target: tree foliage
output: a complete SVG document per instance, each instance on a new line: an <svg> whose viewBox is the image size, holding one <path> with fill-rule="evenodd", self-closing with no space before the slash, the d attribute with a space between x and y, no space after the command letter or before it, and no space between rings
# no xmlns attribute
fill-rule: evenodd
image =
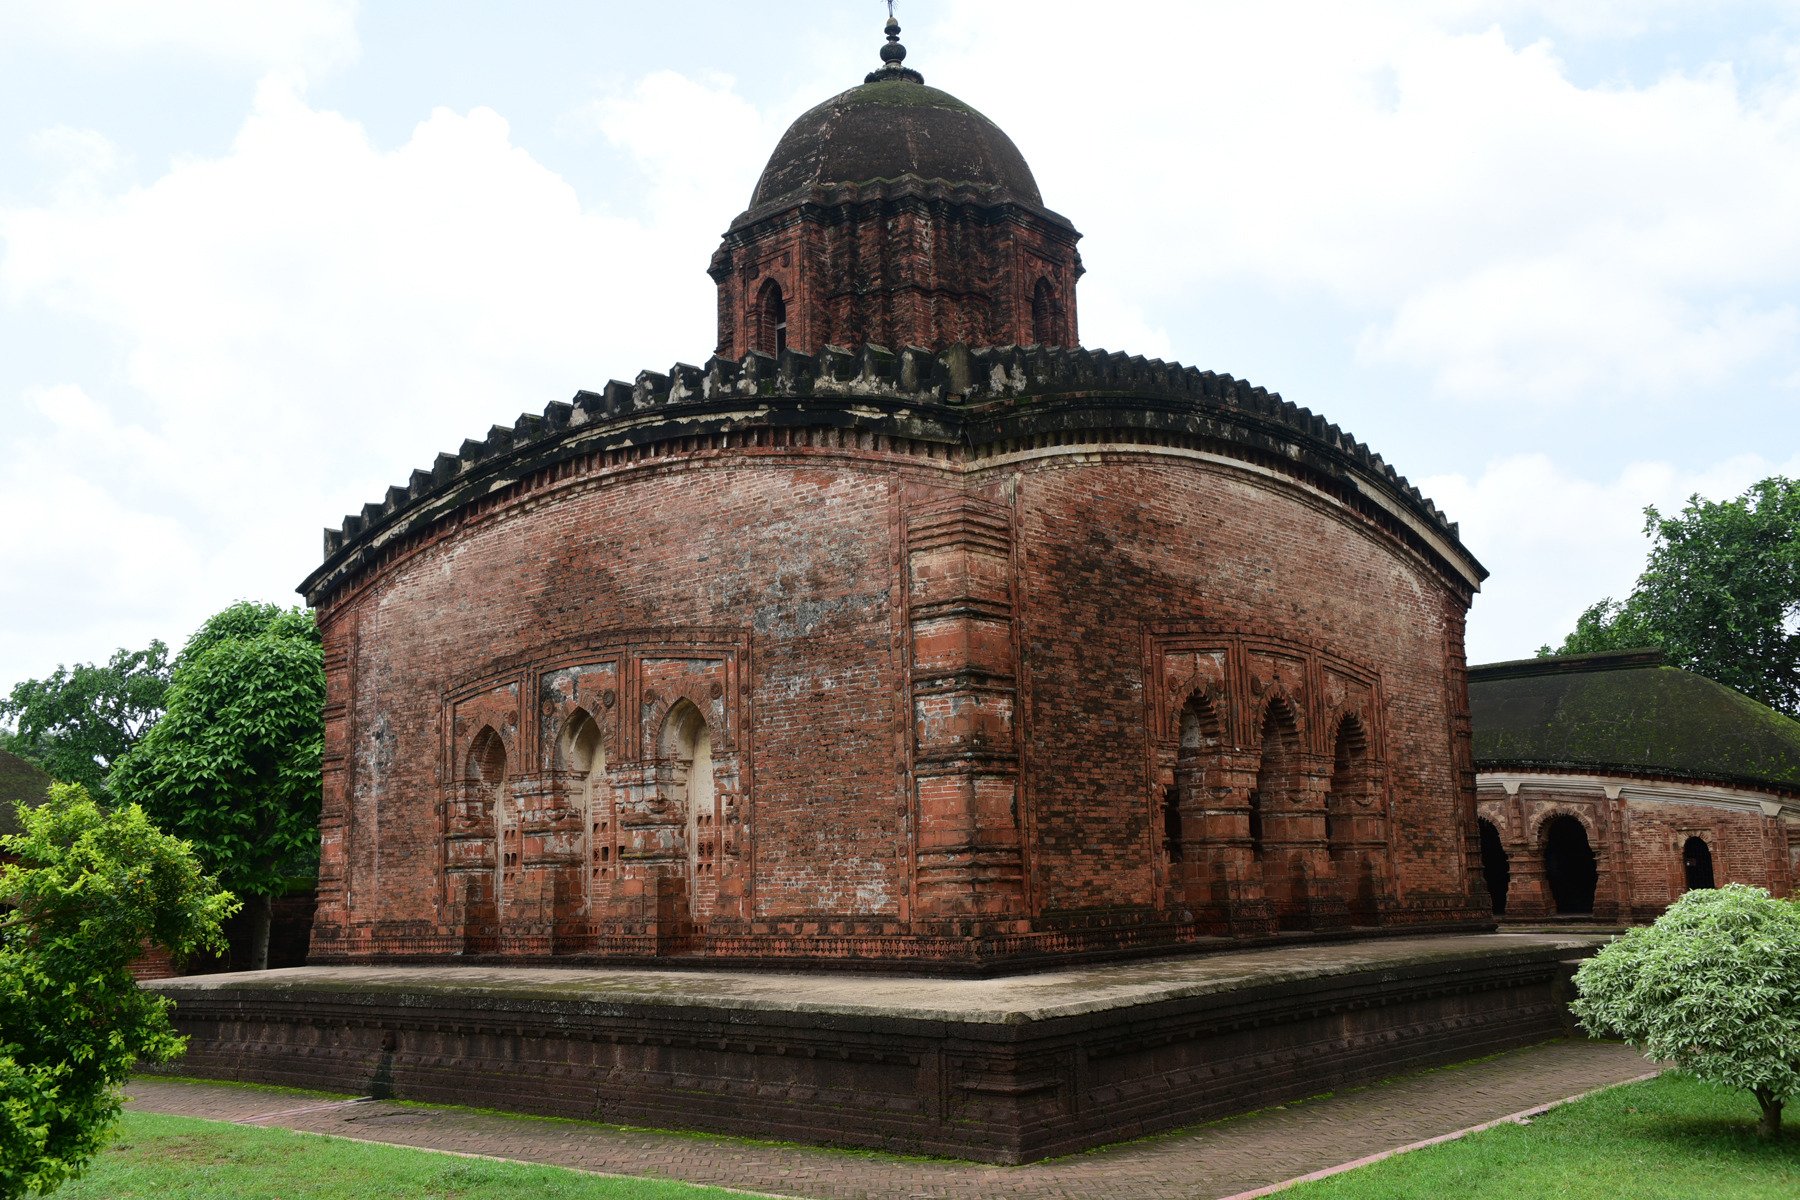
<svg viewBox="0 0 1800 1200"><path fill-rule="evenodd" d="M1750 1090L1763 1108L1759 1134L1778 1136L1784 1102L1800 1093L1800 904L1773 898L1762 889L1734 883L1723 888L1689 891L1652 926L1632 930L1584 963L1574 978L1580 994L1570 1007L1590 1031L1620 1035L1655 1060L1672 1061L1702 1080Z"/></svg>
<svg viewBox="0 0 1800 1200"><path fill-rule="evenodd" d="M1661 646L1670 662L1722 683L1789 715L1800 716L1800 482L1777 476L1761 481L1736 499L1715 503L1693 496L1679 516L1665 517L1653 506L1646 509L1645 531L1654 540L1648 562L1631 595L1622 602L1606 598L1584 611L1574 630L1554 652L1562 654Z"/></svg>
<svg viewBox="0 0 1800 1200"><path fill-rule="evenodd" d="M10 731L0 729L0 747L35 763L59 781L83 784L94 797L107 798L107 773L162 712L170 671L166 645L154 640L145 650L117 650L105 665L77 664L72 669L59 666L49 678L19 682L0 703L0 721L13 726Z"/></svg>
<svg viewBox="0 0 1800 1200"><path fill-rule="evenodd" d="M149 942L163 946L178 957L217 943L220 922L237 905L203 873L189 847L156 829L136 805L102 810L79 785L56 784L44 805L19 810L24 833L0 840L21 861L0 869L0 903L14 907L0 926L0 1198L47 1192L72 1175L101 1147L121 1105L116 1089L139 1059L168 1062L185 1048L167 1019L168 1001L138 987L128 968Z"/></svg>
<svg viewBox="0 0 1800 1200"><path fill-rule="evenodd" d="M265 966L271 897L284 893L290 876L316 869L323 735L324 678L319 634L305 611L242 602L212 617L189 641L176 660L164 716L121 761L112 779L118 795L140 804L161 827L191 842L205 865L232 891L251 900L254 918L253 966Z"/></svg>

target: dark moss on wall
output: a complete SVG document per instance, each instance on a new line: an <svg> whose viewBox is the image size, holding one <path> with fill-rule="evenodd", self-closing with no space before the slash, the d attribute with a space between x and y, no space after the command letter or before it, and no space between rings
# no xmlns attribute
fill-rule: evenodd
<svg viewBox="0 0 1800 1200"><path fill-rule="evenodd" d="M29 761L4 751L0 751L0 834L15 834L21 831L16 813L16 803L21 800L33 805L42 801L47 795L51 777Z"/></svg>
<svg viewBox="0 0 1800 1200"><path fill-rule="evenodd" d="M1726 783L1751 783L1783 790L1800 789L1800 723L1731 689L1693 673L1661 664L1656 652L1629 652L1528 660L1471 668L1470 683L1475 755L1481 770L1527 767L1612 768Z"/></svg>

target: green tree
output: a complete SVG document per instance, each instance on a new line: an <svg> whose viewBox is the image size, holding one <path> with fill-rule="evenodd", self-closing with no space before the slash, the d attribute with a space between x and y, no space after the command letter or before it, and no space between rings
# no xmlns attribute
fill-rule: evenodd
<svg viewBox="0 0 1800 1200"><path fill-rule="evenodd" d="M188 641L175 662L165 714L119 763L111 780L118 796L141 804L159 826L191 842L205 867L248 903L252 919L252 967L266 967L272 899L285 891L291 876L316 870L323 744L324 679L319 634L305 611L243 601L214 616Z"/></svg>
<svg viewBox="0 0 1800 1200"><path fill-rule="evenodd" d="M1645 530L1653 542L1648 562L1631 595L1621 602L1606 598L1583 612L1574 630L1554 652L1546 645L1540 655L1660 646L1670 662L1720 682L1792 716L1800 716L1800 482L1776 476L1757 483L1736 499L1715 503L1693 496L1679 516L1666 518L1653 506L1645 509Z"/></svg>
<svg viewBox="0 0 1800 1200"><path fill-rule="evenodd" d="M0 838L0 847L20 860L0 869L0 904L13 906L0 926L0 1198L45 1193L77 1174L103 1143L121 1108L117 1088L139 1059L168 1062L186 1047L168 1020L169 1001L139 988L128 968L149 943L164 946L177 958L218 943L220 922L237 905L204 874L189 847L155 828L136 805L102 810L79 785L55 784L43 805L19 809L23 833Z"/></svg>
<svg viewBox="0 0 1800 1200"><path fill-rule="evenodd" d="M107 799L106 779L110 770L162 712L170 671L165 643L154 641L143 651L117 650L105 665L78 664L71 668L59 667L46 679L19 682L0 703L0 721L13 728L0 728L0 747L37 764L56 779L84 785L96 798Z"/></svg>
<svg viewBox="0 0 1800 1200"><path fill-rule="evenodd" d="M1800 904L1773 898L1762 889L1734 883L1723 888L1689 891L1652 926L1632 930L1584 963L1574 978L1580 995L1570 1007L1591 1032L1621 1036L1654 1060L1671 1061L1704 1081L1751 1090L1761 1107L1760 1136L1779 1137L1784 1102L1800 1093Z"/></svg>

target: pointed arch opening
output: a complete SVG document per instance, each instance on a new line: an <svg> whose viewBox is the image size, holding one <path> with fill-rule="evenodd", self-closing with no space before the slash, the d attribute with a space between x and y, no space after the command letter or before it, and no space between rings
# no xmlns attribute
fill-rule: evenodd
<svg viewBox="0 0 1800 1200"><path fill-rule="evenodd" d="M1169 863L1178 864L1185 860L1184 840L1200 831L1198 821L1184 819L1184 810L1195 815L1202 806L1207 766L1218 753L1221 743L1221 724L1214 701L1204 693L1197 692L1185 702L1178 719L1178 749L1174 784L1165 790L1162 814L1163 846Z"/></svg>
<svg viewBox="0 0 1800 1200"><path fill-rule="evenodd" d="M1302 774L1302 744L1297 711L1290 700L1278 693L1265 704L1260 725L1259 760L1255 786L1249 797L1249 831L1252 861L1261 875L1262 892L1279 929L1310 928L1315 917L1313 901L1333 886L1321 874L1331 870L1322 849L1322 822Z"/></svg>
<svg viewBox="0 0 1800 1200"><path fill-rule="evenodd" d="M1039 278L1035 286L1032 299L1032 323L1034 343L1041 346L1055 346L1061 343L1059 311L1054 289L1047 279Z"/></svg>
<svg viewBox="0 0 1800 1200"><path fill-rule="evenodd" d="M1332 770L1324 800L1323 833L1338 886L1354 923L1366 925L1378 923L1381 896L1387 893L1383 854L1385 847L1384 815L1378 802L1378 782L1371 740L1361 717L1353 712L1343 715L1334 729Z"/></svg>
<svg viewBox="0 0 1800 1200"><path fill-rule="evenodd" d="M577 708L566 723L561 744L562 766L569 779L572 804L581 818L585 853L583 857L589 907L605 901L615 870L616 813L615 800L607 780L608 761L600 724L584 709Z"/></svg>
<svg viewBox="0 0 1800 1200"><path fill-rule="evenodd" d="M698 708L684 699L672 707L664 723L660 749L664 767L666 795L673 802L684 844L684 867L691 918L702 922L710 917L718 891L719 821L711 730Z"/></svg>
<svg viewBox="0 0 1800 1200"><path fill-rule="evenodd" d="M504 832L508 801L509 762L504 741L492 726L483 726L472 738L462 764L462 776L446 839L446 899L462 913L466 935L475 949L483 948L479 939L492 937L504 896Z"/></svg>
<svg viewBox="0 0 1800 1200"><path fill-rule="evenodd" d="M1249 797L1249 833L1253 858L1260 859L1264 857L1267 821L1272 811L1285 811L1297 783L1298 754L1300 747L1297 718L1292 707L1283 699L1277 697L1270 700L1263 714L1259 765L1256 784Z"/></svg>
<svg viewBox="0 0 1800 1200"><path fill-rule="evenodd" d="M1504 915L1506 911L1507 895L1510 881L1510 861L1501 839L1497 826L1486 818L1479 818L1478 823L1483 875L1492 903L1492 910L1495 915Z"/></svg>
<svg viewBox="0 0 1800 1200"><path fill-rule="evenodd" d="M1685 886L1687 890L1710 889L1716 887L1713 860L1710 848L1705 840L1698 836L1690 836L1684 843L1682 854Z"/></svg>
<svg viewBox="0 0 1800 1200"><path fill-rule="evenodd" d="M1334 858L1340 858L1370 843L1372 831L1362 826L1373 821L1374 775L1368 735L1360 718L1349 713L1339 721L1334 735L1333 766L1326 800L1325 827L1326 841Z"/></svg>
<svg viewBox="0 0 1800 1200"><path fill-rule="evenodd" d="M756 327L755 348L768 354L779 355L788 347L788 328L787 307L781 287L774 279L767 279L759 290L756 306Z"/></svg>
<svg viewBox="0 0 1800 1200"><path fill-rule="evenodd" d="M1578 818L1563 813L1551 819L1544 828L1544 865L1556 912L1560 915L1583 915L1592 914L1597 884L1597 863L1586 828Z"/></svg>

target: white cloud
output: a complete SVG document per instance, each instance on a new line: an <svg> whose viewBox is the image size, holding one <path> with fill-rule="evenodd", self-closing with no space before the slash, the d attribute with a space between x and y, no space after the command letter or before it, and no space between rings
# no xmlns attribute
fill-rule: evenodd
<svg viewBox="0 0 1800 1200"><path fill-rule="evenodd" d="M1800 69L1748 90L1726 64L1669 71L1646 85L1577 86L1552 42L1523 42L1488 20L1556 14L1553 6L1517 3L1190 5L1162 9L1155 38L1138 22L1093 20L1091 5L1044 0L1023 23L1011 7L960 0L921 66L996 118L1038 168L1047 200L1108 246L1123 288L1153 308L1170 309L1191 292L1238 289L1334 305L1364 321L1363 364L1409 366L1462 400L1517 402L1521 380L1557 380L1522 396L1553 404L1579 385L1584 406L1618 405L1736 376L1761 381L1793 370L1800 263ZM1667 23L1676 9L1615 4L1577 25L1584 37ZM1021 90L984 68L996 47L1070 84ZM1091 84L1129 62L1131 86L1107 91Z"/></svg>
<svg viewBox="0 0 1800 1200"><path fill-rule="evenodd" d="M1462 540L1492 573L1471 613L1468 636L1470 661L1481 662L1531 656L1539 645L1560 643L1582 611L1605 596L1621 600L1631 591L1651 546L1644 532L1644 507L1655 504L1665 515L1674 515L1694 493L1715 501L1739 496L1752 482L1776 474L1800 478L1800 453L1781 462L1750 452L1694 470L1662 461L1635 462L1610 479L1589 478L1543 454L1512 456L1490 463L1478 478L1444 474L1422 480L1421 489L1460 520Z"/></svg>
<svg viewBox="0 0 1800 1200"><path fill-rule="evenodd" d="M1549 404L1590 405L1599 397L1665 398L1689 392L1696 381L1720 378L1749 363L1765 361L1792 349L1800 335L1800 309L1790 303L1758 308L1738 299L1699 305L1675 289L1637 288L1616 274L1585 269L1568 257L1496 263L1467 277L1424 289L1403 301L1385 326L1368 331L1359 350L1365 360L1403 363L1429 370L1441 392L1470 400L1529 399Z"/></svg>
<svg viewBox="0 0 1800 1200"><path fill-rule="evenodd" d="M127 158L117 145L100 132L60 124L38 131L28 139L28 149L45 168L50 192L59 206L70 207L98 197L120 175Z"/></svg>
<svg viewBox="0 0 1800 1200"><path fill-rule="evenodd" d="M671 70L660 70L596 99L579 115L630 156L643 171L652 190L642 198L645 207L666 211L671 204L679 207L682 217L699 217L715 234L750 198L751 187L791 114L763 113L737 94L732 77L710 74L695 79ZM742 195L735 194L734 184L741 184Z"/></svg>
<svg viewBox="0 0 1800 1200"><path fill-rule="evenodd" d="M258 71L278 66L320 71L345 65L358 55L355 0L14 0L0 7L0 38L16 44L31 44L82 56L141 57L172 54L241 65Z"/></svg>
<svg viewBox="0 0 1800 1200"><path fill-rule="evenodd" d="M179 162L148 187L0 213L0 302L91 322L123 346L122 360L93 362L90 374L0 400L28 417L0 447L0 506L11 528L0 557L36 586L76 589L116 617L144 613L173 638L243 592L281 600L318 561L318 529L490 425L620 375L710 353L712 287L701 269L670 271L696 257L691 235L662 223L586 212L570 186L512 143L507 123L492 111L434 112L396 149L379 149L356 122L310 107L290 81L267 80L228 154ZM18 605L43 631L70 628L67 608ZM109 626L93 611L82 637ZM32 661L14 670L34 675L54 664ZM94 645L69 657L104 655L111 647ZM9 618L9 641L31 632Z"/></svg>
<svg viewBox="0 0 1800 1200"><path fill-rule="evenodd" d="M1090 234L1081 302L1084 342L1239 371L1191 314L1247 295L1276 316L1271 340L1368 378L1415 370L1469 427L1522 401L1565 407L1564 450L1423 481L1495 573L1470 626L1477 658L1522 654L1563 633L1587 602L1628 588L1642 561L1641 505L1738 491L1771 465L1677 466L1681 447L1627 472L1578 464L1622 409L1800 385L1800 52L1772 23L1770 60L1791 65L1749 87L1727 66L1674 68L1645 85L1577 86L1554 44L1508 33L1520 13L1561 39L1652 32L1680 15L1670 0L1571 11L1543 0L1165 6L1155 29L1066 0L1019 5L953 0L909 22L910 62L1007 128L1037 171L1046 200ZM795 96L754 107L724 75L664 72L608 81L570 124L606 137L628 166L583 197L541 163L493 110L432 111L400 145L378 146L357 121L313 107L298 80L357 54L354 4L59 4L27 0L0 8L0 35L74 53L198 56L272 71L228 153L181 159L143 186L122 191L130 149L87 129L47 129L32 147L56 175L35 205L0 210L0 304L93 350L88 366L6 385L0 407L25 411L0 447L0 509L37 523L0 535L0 558L43 587L77 577L87 599L50 607L6 591L0 681L54 666L15 647L53 645L62 658L102 656L146 628L177 638L211 610L245 593L279 600L317 560L318 529L492 423L606 379L710 352L713 294L702 267L786 123L863 67L795 63ZM1362 328L1355 361L1341 358L1342 334ZM1326 346L1311 315L1336 320ZM95 551L72 562L71 538Z"/></svg>

